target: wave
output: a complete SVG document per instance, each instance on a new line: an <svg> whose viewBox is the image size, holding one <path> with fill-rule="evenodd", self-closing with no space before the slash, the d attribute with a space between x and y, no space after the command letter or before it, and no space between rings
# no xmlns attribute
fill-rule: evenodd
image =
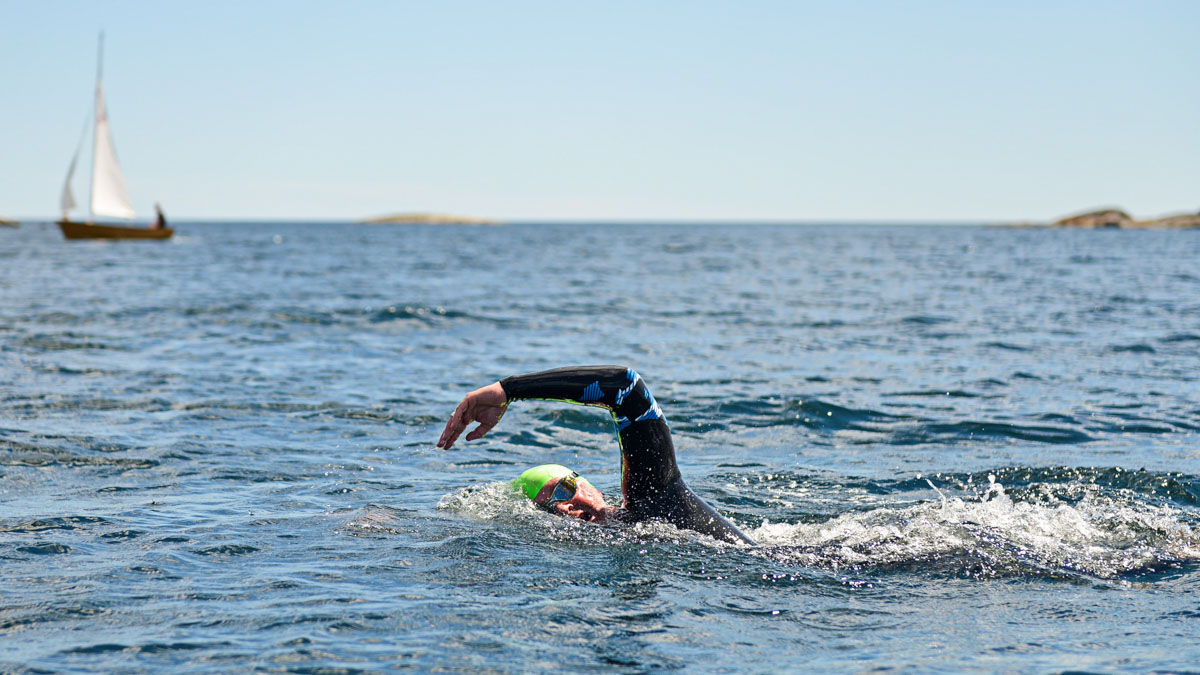
<svg viewBox="0 0 1200 675"><path fill-rule="evenodd" d="M1165 434L1200 430L1200 411L1177 409L1153 409L1152 414L1137 411L1147 406L1142 404L1120 407L1083 408L1065 413L1031 413L1015 416L1006 411L1001 419L943 419L933 414L946 415L946 409L918 402L922 399L1003 399L1001 396L959 389L905 391L881 394L882 398L896 400L896 408L912 412L886 412L872 408L847 407L819 399L777 399L773 398L729 399L707 404L687 416L666 414L674 430L689 433L702 433L714 430L754 429L776 427L802 427L821 435L832 435L847 431L857 432L844 440L854 443L882 443L901 446L970 441L1016 441L1052 444L1081 444L1095 441L1104 436L1135 434ZM910 405L901 404L900 399L915 399Z"/></svg>
<svg viewBox="0 0 1200 675"><path fill-rule="evenodd" d="M116 643L101 643L67 649L61 654L88 656L97 656L111 653L140 654L149 655L176 652L189 652L199 650L211 650L215 648L232 646L233 643L227 641L158 643L152 642L147 644L131 645Z"/></svg>
<svg viewBox="0 0 1200 675"><path fill-rule="evenodd" d="M1133 343L1129 344L1118 344L1109 346L1109 351L1116 353L1139 353L1154 354L1156 351L1153 346L1145 343Z"/></svg>
<svg viewBox="0 0 1200 675"><path fill-rule="evenodd" d="M191 551L192 554L208 557L212 556L221 557L226 557L239 556L259 552L259 548L253 546L241 544L225 544Z"/></svg>
<svg viewBox="0 0 1200 675"><path fill-rule="evenodd" d="M125 338L117 338L130 323L145 323L150 316L155 326L174 326L173 331L178 331L180 326L202 326L210 330L221 327L252 329L257 332L302 327L350 326L370 330L370 325L391 324L411 324L432 328L448 326L460 321L500 326L523 325L523 320L477 312L470 312L439 305L405 302L388 303L380 307L377 299L364 303L373 306L312 306L300 304L276 305L265 299L241 302L216 302L182 307L169 305L122 308L84 313L68 312L48 312L21 318L20 323L36 329L15 342L20 348L36 352L80 350L105 350L132 351ZM57 331L35 330L53 326L69 326L69 330ZM269 341L269 336L256 335L257 341ZM95 326L95 335L87 330Z"/></svg>
<svg viewBox="0 0 1200 675"><path fill-rule="evenodd" d="M1034 351L1033 348L1002 341L989 341L982 344L983 347L1020 352L1029 352Z"/></svg>
<svg viewBox="0 0 1200 675"><path fill-rule="evenodd" d="M951 423L926 423L911 431L898 433L891 439L892 444L923 443L957 439L994 438L1061 444L1084 443L1094 439L1086 433L1068 427L1049 425L1016 424L981 421L964 421Z"/></svg>
<svg viewBox="0 0 1200 675"><path fill-rule="evenodd" d="M448 320L464 318L471 319L476 318L467 312L449 310L442 306L433 307L418 305L405 305L400 307L391 305L370 315L370 322L382 322L402 320L413 320L432 325L439 320Z"/></svg>
<svg viewBox="0 0 1200 675"><path fill-rule="evenodd" d="M130 347L113 342L104 341L95 337L72 331L61 333L38 333L25 337L17 342L17 347L26 348L34 352L84 350L98 350L131 351Z"/></svg>
<svg viewBox="0 0 1200 675"><path fill-rule="evenodd" d="M351 520L343 525L343 530L354 536L392 535L408 533L416 529L409 520L410 513L394 507L373 504L364 508Z"/></svg>
<svg viewBox="0 0 1200 675"><path fill-rule="evenodd" d="M116 399L96 397L84 395L72 396L57 394L44 394L23 399L13 398L1 400L9 409L24 412L39 412L66 410L71 411L161 411L171 409L173 404L169 400L160 398L140 399Z"/></svg>
<svg viewBox="0 0 1200 675"><path fill-rule="evenodd" d="M16 547L17 552L33 555L60 555L72 553L74 549L64 544L53 542L45 542L41 543L21 546Z"/></svg>
<svg viewBox="0 0 1200 675"><path fill-rule="evenodd" d="M1177 507L1200 507L1200 478L1179 472L1154 472L1143 469L1130 470L1119 467L1008 467L995 469L989 472L994 481L1004 485L1007 493L1019 499L1057 500L1072 503L1079 501L1086 495L1101 492L1142 499L1167 500ZM934 477L910 479L896 483L897 489L922 489L920 483L934 481L944 487L971 492L979 474L961 474L938 474Z"/></svg>
<svg viewBox="0 0 1200 675"><path fill-rule="evenodd" d="M1016 499L992 474L982 494L948 494L930 480L929 484L938 498L912 504L878 507L859 512L845 513L819 523L765 523L749 532L774 560L860 574L896 569L915 569L980 578L1033 576L1065 579L1135 577L1167 573L1200 565L1200 525L1195 514L1167 504L1155 504L1105 490L1084 488L1073 502L1054 497L1057 487L1040 483Z"/></svg>
<svg viewBox="0 0 1200 675"><path fill-rule="evenodd" d="M897 321L901 324L923 326L932 326L952 323L956 320L952 317L935 315L914 315L903 317Z"/></svg>
<svg viewBox="0 0 1200 675"><path fill-rule="evenodd" d="M105 526L111 523L105 518L93 516L63 516L61 517L37 518L26 520L17 520L8 522L0 521L0 533L13 534L20 534L37 533L60 530L65 531L74 531L78 530L87 531L93 529L97 526Z"/></svg>
<svg viewBox="0 0 1200 675"><path fill-rule="evenodd" d="M962 390L937 390L927 390L905 391L881 394L885 397L941 397L964 398L999 398L999 396L993 395L989 395Z"/></svg>
<svg viewBox="0 0 1200 675"><path fill-rule="evenodd" d="M13 440L0 439L0 466L29 467L40 468L54 466L85 467L99 466L114 467L126 470L147 469L159 466L159 461L153 459L134 457L84 454L90 451L105 453L122 453L130 448L121 445L89 439L64 437L47 437L47 440L56 440L73 445L80 445L83 452Z"/></svg>
<svg viewBox="0 0 1200 675"><path fill-rule="evenodd" d="M880 431L890 424L913 419L908 416L891 414L871 409L848 408L820 400L783 400L759 399L727 399L711 405L708 409L692 416L697 422L672 419L669 410L666 417L672 420L672 428L692 431L733 428L758 428L780 426L799 426L828 429L852 429L870 431Z"/></svg>

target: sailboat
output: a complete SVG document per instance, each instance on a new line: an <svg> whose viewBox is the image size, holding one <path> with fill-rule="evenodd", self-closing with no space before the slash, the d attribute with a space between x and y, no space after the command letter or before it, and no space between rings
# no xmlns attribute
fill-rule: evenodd
<svg viewBox="0 0 1200 675"><path fill-rule="evenodd" d="M156 222L149 228L110 224L96 224L93 219L98 215L132 221L135 214L117 158L107 113L101 82L103 50L103 33L100 37L93 128L93 155L89 217L87 221L74 221L69 218L70 211L77 206L71 187L74 172L83 142L82 137L70 164L60 200L63 217L57 222L66 239L168 239L175 231L167 226L160 208L156 207L158 213Z"/></svg>

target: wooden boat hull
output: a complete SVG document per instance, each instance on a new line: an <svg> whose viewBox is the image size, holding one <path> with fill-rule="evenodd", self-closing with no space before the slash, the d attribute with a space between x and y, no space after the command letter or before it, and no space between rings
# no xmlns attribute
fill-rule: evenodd
<svg viewBox="0 0 1200 675"><path fill-rule="evenodd" d="M106 225L100 225L71 221L57 221L65 239L169 239L173 234L174 230L170 228L155 229Z"/></svg>

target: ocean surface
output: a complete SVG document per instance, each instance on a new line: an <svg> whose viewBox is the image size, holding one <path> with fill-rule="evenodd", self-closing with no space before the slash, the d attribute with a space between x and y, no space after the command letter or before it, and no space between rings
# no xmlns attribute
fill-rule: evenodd
<svg viewBox="0 0 1200 675"><path fill-rule="evenodd" d="M300 223L182 223L170 242L65 242L55 227L29 223L0 237L0 672L158 673L450 671L493 672L1162 672L1200 672L1200 231L1072 231L941 226L537 225L438 227ZM443 452L434 446L445 420L464 393L508 375L570 364L626 364L641 372L668 417L686 482L761 544L750 549L660 525L615 528L559 519L511 496L506 482L531 464L567 463L618 500L619 455L612 422L602 410L545 402L520 402L487 438Z"/></svg>

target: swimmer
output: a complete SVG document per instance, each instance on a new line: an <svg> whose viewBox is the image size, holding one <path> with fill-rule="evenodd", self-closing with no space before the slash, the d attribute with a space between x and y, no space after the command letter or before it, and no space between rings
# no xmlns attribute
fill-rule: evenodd
<svg viewBox="0 0 1200 675"><path fill-rule="evenodd" d="M661 520L680 528L693 530L727 542L753 544L754 542L686 486L678 468L668 425L660 409L640 376L632 369L613 366L590 366L564 368L510 377L468 393L448 421L436 446L449 450L468 425L479 422L466 436L466 441L478 440L497 425L511 401L530 399L560 401L607 408L616 423L622 456L621 488L624 502L620 507L607 504L602 493L576 472L555 463L528 469L512 482L514 487L540 507L558 514L598 523Z"/></svg>

